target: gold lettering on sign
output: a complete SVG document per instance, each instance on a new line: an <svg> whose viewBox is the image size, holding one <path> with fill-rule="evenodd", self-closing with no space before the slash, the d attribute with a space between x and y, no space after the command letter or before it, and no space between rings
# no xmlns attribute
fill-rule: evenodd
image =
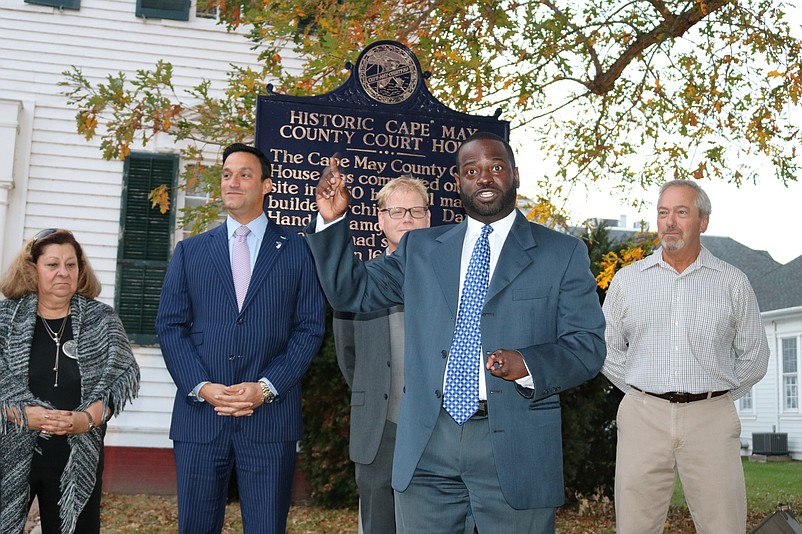
<svg viewBox="0 0 802 534"><path fill-rule="evenodd" d="M328 128L372 131L374 128L373 124L375 120L371 117L355 117L350 115L323 113L291 110L290 115L290 125L296 125Z"/></svg>

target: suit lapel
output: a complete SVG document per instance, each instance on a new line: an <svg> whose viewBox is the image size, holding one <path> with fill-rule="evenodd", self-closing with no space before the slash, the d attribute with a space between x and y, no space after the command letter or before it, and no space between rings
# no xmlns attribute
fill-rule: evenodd
<svg viewBox="0 0 802 534"><path fill-rule="evenodd" d="M207 244L209 251L208 257L214 271L219 277L224 290L234 307L238 306L233 281L226 224L225 223L210 231L208 235Z"/></svg>
<svg viewBox="0 0 802 534"><path fill-rule="evenodd" d="M268 274L279 257L287 247L288 243L286 235L272 222L268 222L251 278L246 297L243 303L243 309L247 306L252 299L254 294L266 283Z"/></svg>
<svg viewBox="0 0 802 534"><path fill-rule="evenodd" d="M538 246L531 231L531 223L519 212L516 216L515 220L501 251L494 273L489 285L485 301L486 303L506 287L533 261L528 251Z"/></svg>
<svg viewBox="0 0 802 534"><path fill-rule="evenodd" d="M437 243L432 252L435 273L446 302L456 318L458 302L460 267L463 244L468 223L464 221L443 233L436 239Z"/></svg>

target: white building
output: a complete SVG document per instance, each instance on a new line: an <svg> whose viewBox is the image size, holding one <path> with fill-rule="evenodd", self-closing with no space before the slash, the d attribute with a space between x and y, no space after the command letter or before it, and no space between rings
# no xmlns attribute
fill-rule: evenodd
<svg viewBox="0 0 802 534"><path fill-rule="evenodd" d="M738 407L742 425L742 442L749 445L749 452L761 452L761 443L753 443L752 434L786 434L786 436L763 436L763 448L769 447L772 452L777 453L776 446L787 442L788 451L793 459L802 460L802 255L791 262L751 279L758 299L771 352L768 370L764 379L753 387L751 394L741 399Z"/></svg>
<svg viewBox="0 0 802 534"><path fill-rule="evenodd" d="M175 241L182 236L175 228L175 217L150 208L146 193L158 184L174 185L181 163L176 145L165 135L145 147L132 145L133 153L124 161L103 161L99 138L89 142L76 133L76 110L68 106L60 82L66 81L63 72L75 65L94 84L121 70L133 79L138 69L151 70L159 59L172 63L177 93L181 96L204 79L212 81L211 94L221 94L231 65L257 67L257 53L243 36L228 32L213 19L197 17L193 0L0 0L0 207L0 269L4 272L26 238L44 228L61 227L74 231L104 286L99 299L117 308L135 345L134 351L143 375L140 396L121 416L110 421L107 437L107 468L122 460L142 480L173 468L168 428L175 389L155 342L154 321L163 274Z"/></svg>

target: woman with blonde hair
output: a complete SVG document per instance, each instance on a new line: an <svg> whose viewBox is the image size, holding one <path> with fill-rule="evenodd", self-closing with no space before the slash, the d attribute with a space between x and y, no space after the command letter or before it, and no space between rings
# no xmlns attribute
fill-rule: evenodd
<svg viewBox="0 0 802 534"><path fill-rule="evenodd" d="M99 533L100 529L101 478L103 467L103 442L108 418L136 396L139 388L139 370L120 319L111 307L95 299L102 288L72 232L61 229L46 229L28 240L0 282L0 290L7 299L0 302L0 532L11 534L22 533L33 498L38 498L43 534Z"/></svg>

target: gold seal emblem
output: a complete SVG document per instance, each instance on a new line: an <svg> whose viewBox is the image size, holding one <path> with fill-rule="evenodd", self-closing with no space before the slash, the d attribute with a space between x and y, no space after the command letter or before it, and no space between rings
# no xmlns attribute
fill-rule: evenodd
<svg viewBox="0 0 802 534"><path fill-rule="evenodd" d="M399 104L410 98L417 87L419 79L419 75L414 58L409 51L396 44L381 43L365 51L358 67L358 80L369 97L383 104Z"/></svg>

